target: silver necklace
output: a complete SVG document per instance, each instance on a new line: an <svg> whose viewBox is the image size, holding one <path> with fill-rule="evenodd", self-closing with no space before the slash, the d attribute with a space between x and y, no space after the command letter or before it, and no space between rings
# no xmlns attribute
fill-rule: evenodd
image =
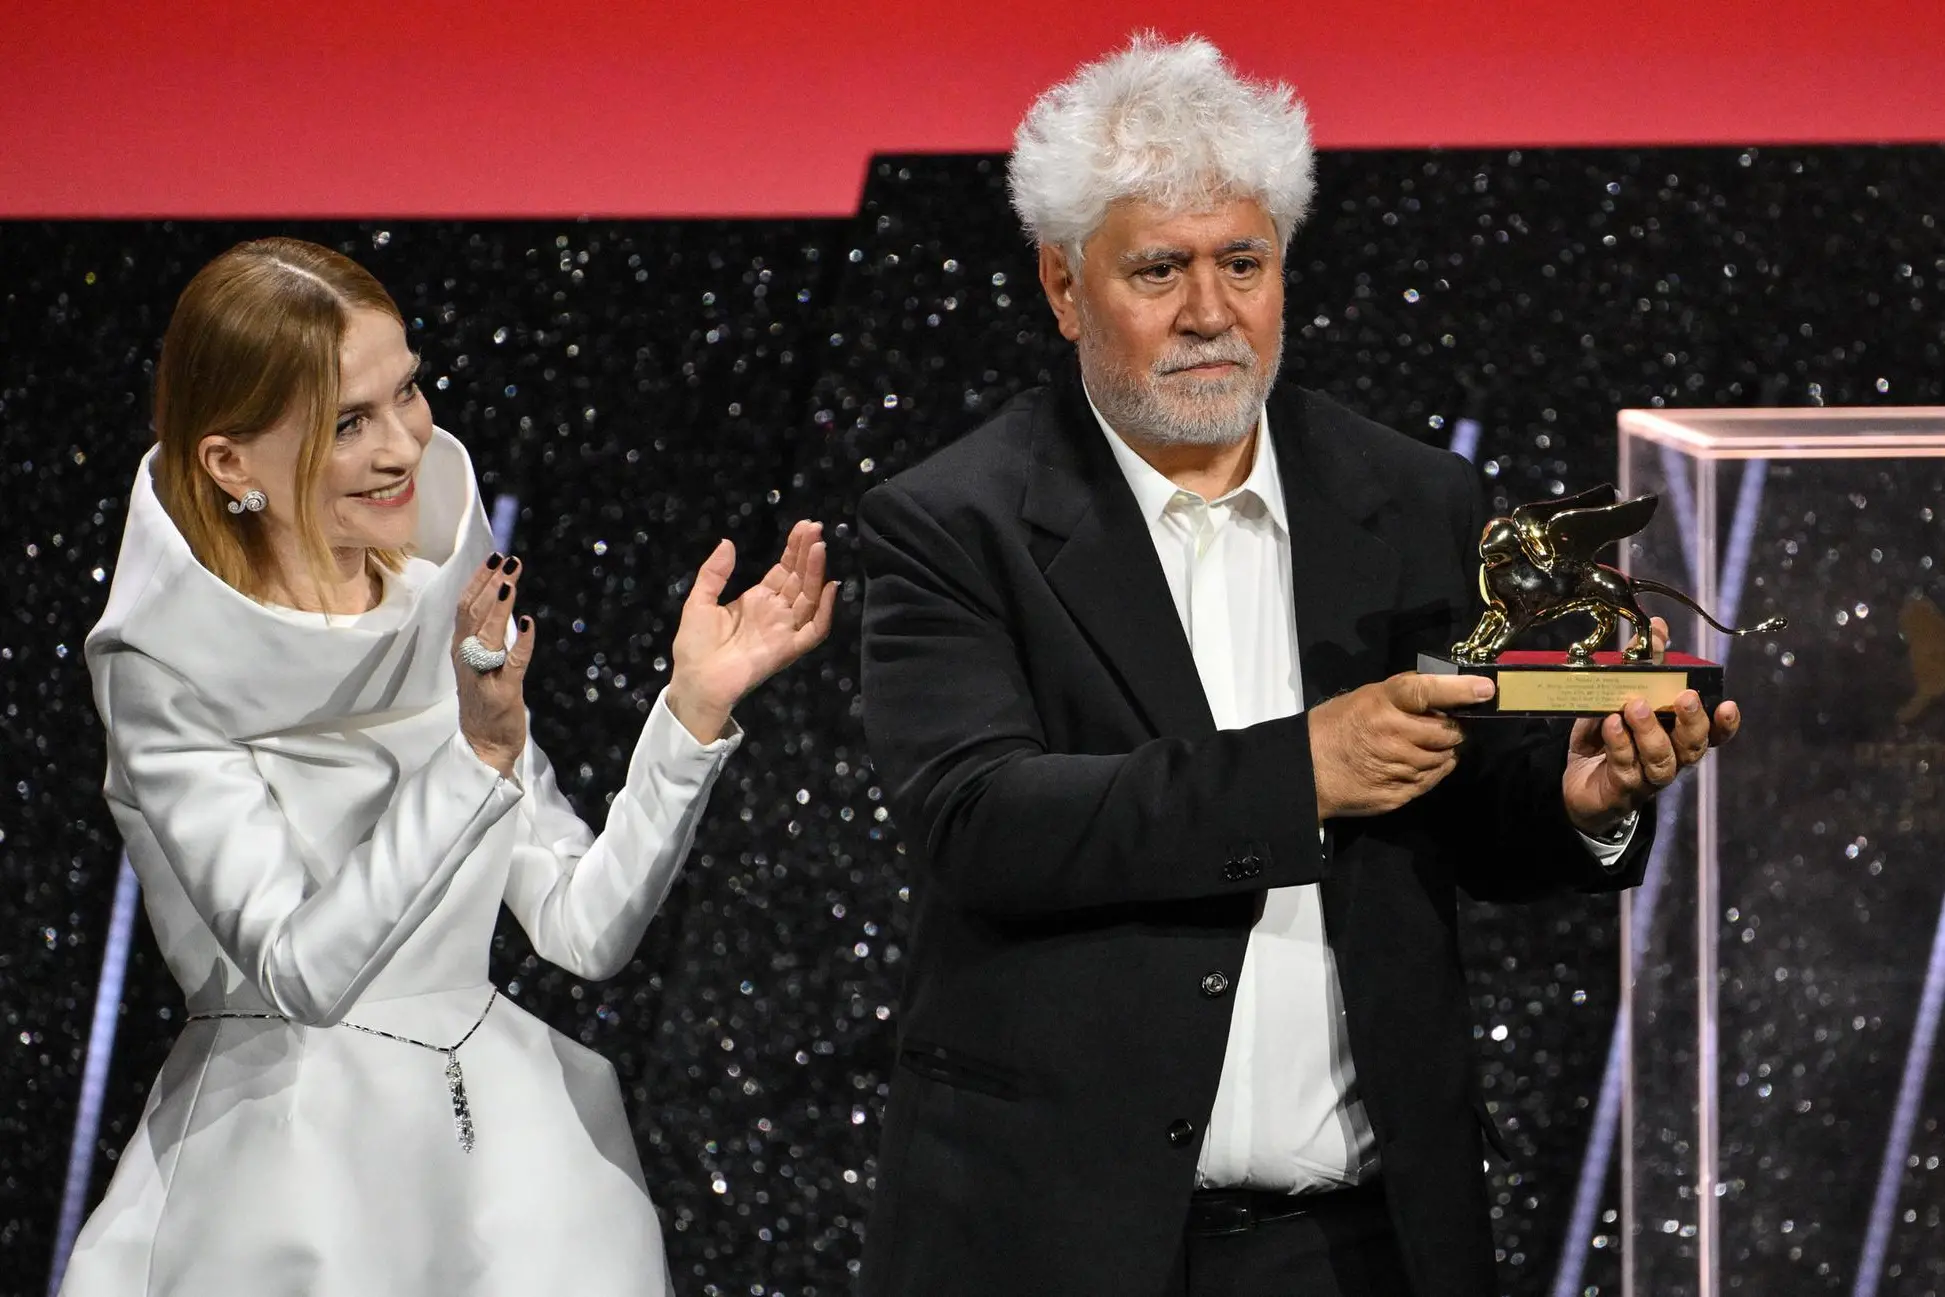
<svg viewBox="0 0 1945 1297"><path fill-rule="evenodd" d="M475 1148L476 1137L458 1051L468 1042L485 1020L499 994L496 986L475 1022L459 1040L450 1046L439 1045L365 1026L345 1020L337 1025L370 1035L440 1053L446 1056L445 1077L454 1118L456 1136L463 1151L470 1153ZM237 1010L214 1010L190 1014L186 1020L239 1019L289 1021L287 1016L275 1013Z"/></svg>

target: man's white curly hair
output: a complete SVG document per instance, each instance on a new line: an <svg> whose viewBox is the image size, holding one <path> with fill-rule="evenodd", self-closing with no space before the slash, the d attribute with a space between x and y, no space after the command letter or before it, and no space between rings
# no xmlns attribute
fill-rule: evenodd
<svg viewBox="0 0 1945 1297"><path fill-rule="evenodd" d="M1193 36L1174 44L1142 32L1124 50L1081 67L1072 77L1041 94L1019 126L1008 171L1012 200L1029 236L1039 244L1061 247L1077 264L1080 247L1102 224L1110 205L1125 198L1152 201L1170 210L1200 211L1227 197L1254 197L1267 211L1285 248L1305 214L1313 191L1314 156L1305 109L1289 85L1251 82L1239 77L1210 42Z"/></svg>

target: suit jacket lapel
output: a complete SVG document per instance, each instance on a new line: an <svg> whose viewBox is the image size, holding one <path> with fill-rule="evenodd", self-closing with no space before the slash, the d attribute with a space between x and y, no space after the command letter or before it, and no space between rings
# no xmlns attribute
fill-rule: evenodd
<svg viewBox="0 0 1945 1297"><path fill-rule="evenodd" d="M1214 732L1214 723L1145 521L1086 404L1075 366L1057 383L1054 398L1042 406L1032 440L1033 463L1022 511L1024 519L1046 535L1037 546L1047 580L1159 735L1198 736ZM1289 521L1294 609L1306 707L1384 674L1391 613L1403 564L1397 551L1364 526L1390 497L1360 460L1354 445L1313 424L1308 396L1287 384L1273 391L1268 417Z"/></svg>
<svg viewBox="0 0 1945 1297"><path fill-rule="evenodd" d="M1213 733L1215 728L1191 653L1149 533L1130 490L1086 404L1075 365L1056 386L1054 399L1043 405L1032 438L1033 464L1021 515L1046 536L1035 547L1050 585L1126 690L1157 736L1197 737Z"/></svg>
<svg viewBox="0 0 1945 1297"><path fill-rule="evenodd" d="M1295 619L1306 707L1384 675L1390 622L1402 565L1399 554L1364 525L1389 498L1386 490L1363 465L1352 445L1313 425L1308 395L1299 389L1287 385L1274 390L1268 407L1271 438L1276 450L1290 532Z"/></svg>

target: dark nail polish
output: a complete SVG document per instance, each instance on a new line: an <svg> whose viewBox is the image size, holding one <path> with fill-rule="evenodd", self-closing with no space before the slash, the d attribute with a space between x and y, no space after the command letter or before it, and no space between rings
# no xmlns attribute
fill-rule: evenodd
<svg viewBox="0 0 1945 1297"><path fill-rule="evenodd" d="M496 570L502 562L502 555L495 551L486 561L486 567L490 570Z"/></svg>
<svg viewBox="0 0 1945 1297"><path fill-rule="evenodd" d="M497 597L499 601L505 601L509 596L511 587L506 584L502 584L499 589Z"/></svg>
<svg viewBox="0 0 1945 1297"><path fill-rule="evenodd" d="M520 564L520 560L516 557L507 559L504 569L505 574L511 576L516 572Z"/></svg>

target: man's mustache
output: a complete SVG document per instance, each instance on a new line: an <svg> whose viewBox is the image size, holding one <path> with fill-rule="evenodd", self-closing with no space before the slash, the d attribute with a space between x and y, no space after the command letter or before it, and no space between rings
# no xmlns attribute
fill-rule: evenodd
<svg viewBox="0 0 1945 1297"><path fill-rule="evenodd" d="M1202 344L1191 344L1155 362L1151 371L1159 377L1209 364L1222 363L1233 363L1246 373L1254 368L1257 358L1248 344L1239 338L1226 341L1220 340Z"/></svg>

